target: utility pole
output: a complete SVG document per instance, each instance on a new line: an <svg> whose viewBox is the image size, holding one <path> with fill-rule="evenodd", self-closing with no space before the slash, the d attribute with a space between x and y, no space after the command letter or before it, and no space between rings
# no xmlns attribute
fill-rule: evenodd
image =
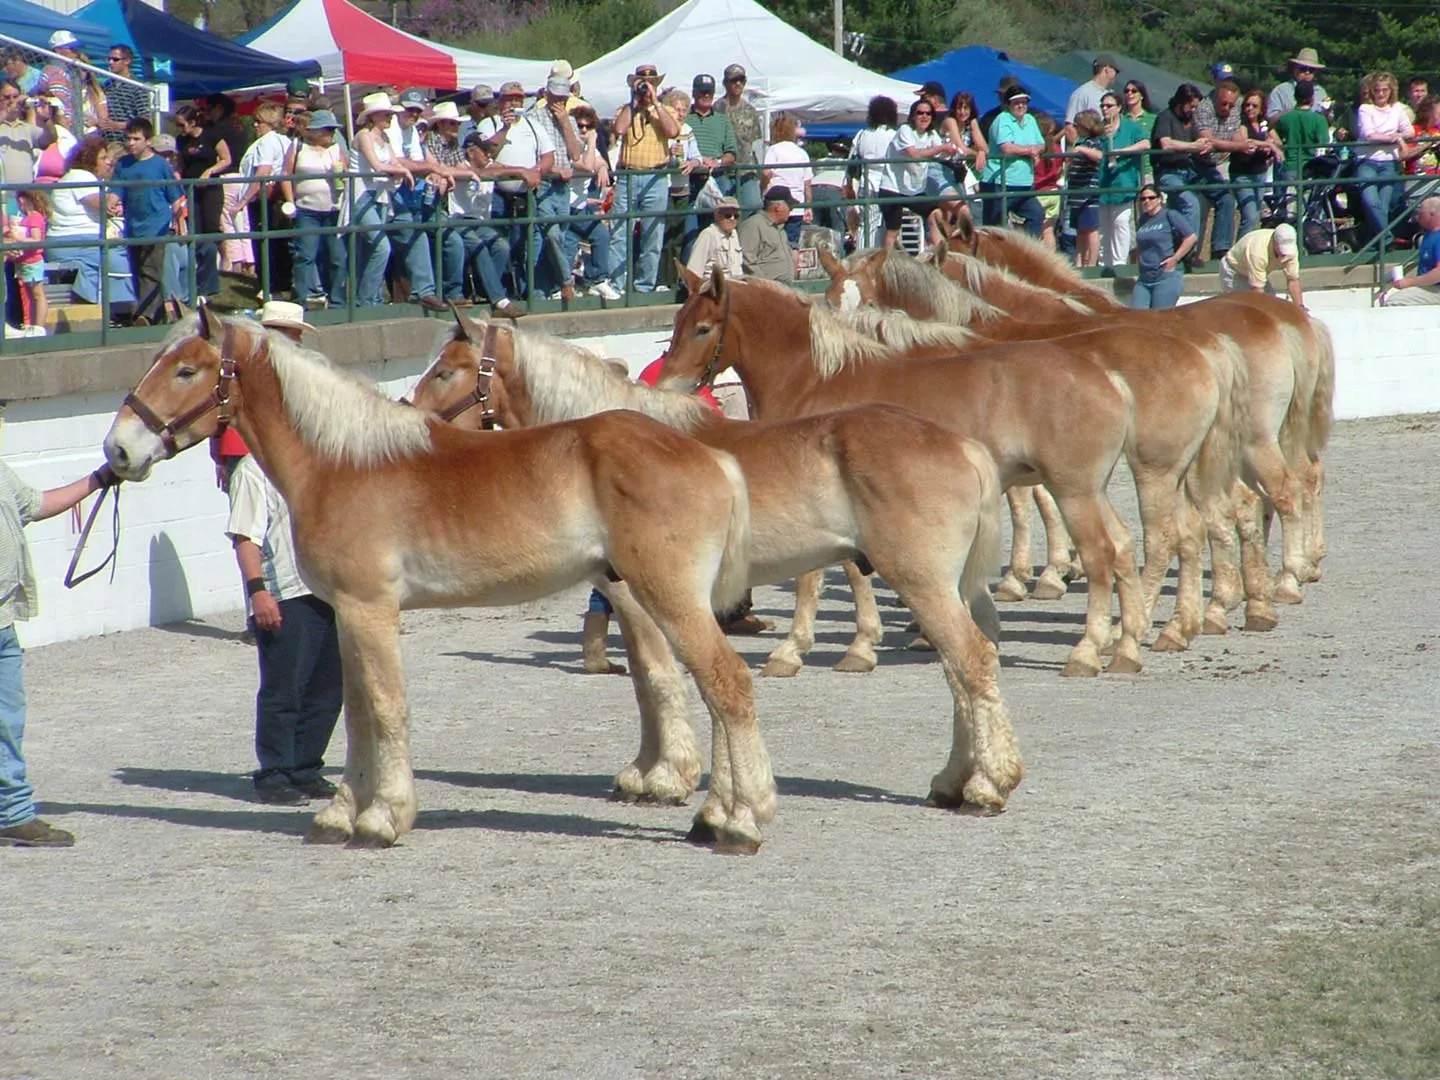
<svg viewBox="0 0 1440 1080"><path fill-rule="evenodd" d="M843 57L844 53L844 0L833 0L833 16L834 52Z"/></svg>

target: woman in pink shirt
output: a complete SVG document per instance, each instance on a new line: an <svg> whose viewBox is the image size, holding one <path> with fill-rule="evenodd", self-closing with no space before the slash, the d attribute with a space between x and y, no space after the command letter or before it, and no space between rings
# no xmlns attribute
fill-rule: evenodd
<svg viewBox="0 0 1440 1080"><path fill-rule="evenodd" d="M1398 102L1398 81L1390 72L1377 72L1366 77L1371 99L1359 107L1356 138L1370 146L1362 148L1356 174L1361 184L1360 194L1363 210L1372 235L1384 230L1403 205L1403 189L1398 181L1400 156L1407 150L1406 140L1413 137L1413 128L1408 114Z"/></svg>

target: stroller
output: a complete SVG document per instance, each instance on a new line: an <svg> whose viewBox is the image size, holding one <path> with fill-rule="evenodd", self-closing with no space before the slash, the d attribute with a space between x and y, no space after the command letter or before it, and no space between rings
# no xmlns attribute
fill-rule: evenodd
<svg viewBox="0 0 1440 1080"><path fill-rule="evenodd" d="M1352 171L1350 162L1341 160L1333 151L1311 157L1302 166L1302 179L1309 181L1330 181L1305 187L1300 194L1301 207L1298 228L1306 251L1311 254L1333 253L1342 254L1354 252L1360 247L1358 222L1359 196L1351 181Z"/></svg>

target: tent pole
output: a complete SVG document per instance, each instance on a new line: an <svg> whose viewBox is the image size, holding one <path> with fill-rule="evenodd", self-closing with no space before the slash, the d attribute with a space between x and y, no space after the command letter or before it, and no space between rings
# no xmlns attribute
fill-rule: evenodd
<svg viewBox="0 0 1440 1080"><path fill-rule="evenodd" d="M833 0L833 18L834 52L839 56L844 57L844 0Z"/></svg>
<svg viewBox="0 0 1440 1080"><path fill-rule="evenodd" d="M345 127L347 135L347 146L354 146L354 138L353 119L354 115L351 85L348 81L344 83L345 117Z"/></svg>

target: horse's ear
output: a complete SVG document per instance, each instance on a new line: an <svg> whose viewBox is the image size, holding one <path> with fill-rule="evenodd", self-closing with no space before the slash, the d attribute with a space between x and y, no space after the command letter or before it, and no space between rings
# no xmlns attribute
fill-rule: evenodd
<svg viewBox="0 0 1440 1080"><path fill-rule="evenodd" d="M449 304L451 310L454 315L457 326L456 334L458 339L473 344L472 331L475 327L452 300Z"/></svg>
<svg viewBox="0 0 1440 1080"><path fill-rule="evenodd" d="M723 299L727 285L727 280L722 266L717 262L712 267L710 283L713 293L717 300Z"/></svg>
<svg viewBox="0 0 1440 1080"><path fill-rule="evenodd" d="M833 279L844 272L844 267L842 263L832 252L829 247L820 244L817 248L820 265L824 271Z"/></svg>
<svg viewBox="0 0 1440 1080"><path fill-rule="evenodd" d="M191 309L186 305L177 297L172 296L169 300L170 309L172 316L172 321L179 321L187 315L191 313Z"/></svg>
<svg viewBox="0 0 1440 1080"><path fill-rule="evenodd" d="M973 247L975 242L974 225L972 220L968 216L961 217L951 230L951 238L959 241L964 245Z"/></svg>
<svg viewBox="0 0 1440 1080"><path fill-rule="evenodd" d="M679 280L684 284L688 292L693 295L699 291L703 284L702 278L693 272L677 258L675 263Z"/></svg>
<svg viewBox="0 0 1440 1080"><path fill-rule="evenodd" d="M224 331L224 324L220 317L214 313L209 305L204 305L199 310L199 335L203 340L210 341L217 340L223 337Z"/></svg>

